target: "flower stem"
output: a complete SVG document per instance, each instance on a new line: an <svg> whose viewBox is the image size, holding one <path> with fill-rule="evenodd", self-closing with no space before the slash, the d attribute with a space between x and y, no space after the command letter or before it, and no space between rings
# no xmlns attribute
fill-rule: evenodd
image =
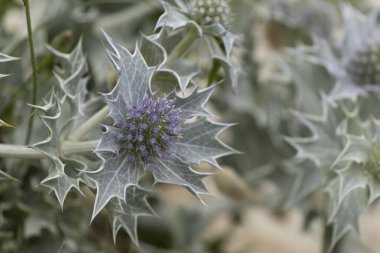
<svg viewBox="0 0 380 253"><path fill-rule="evenodd" d="M104 120L104 118L108 115L109 111L109 110L108 106L105 106L85 122L70 135L69 135L68 139L72 141L76 141L81 139L82 138L94 127Z"/></svg>
<svg viewBox="0 0 380 253"><path fill-rule="evenodd" d="M31 159L36 159L47 158L45 157L47 156L40 152L26 146L20 145L0 144L0 157L9 158Z"/></svg>
<svg viewBox="0 0 380 253"><path fill-rule="evenodd" d="M37 75L36 62L34 49L33 40L33 35L31 26L30 9L29 4L29 0L23 0L23 1L25 8L26 20L27 24L28 36L28 40L31 58L32 68L32 79L33 83L32 98L32 102L31 102L34 106L37 102ZM33 110L32 108L32 112L28 125L28 129L26 137L25 144L29 144L32 135L33 127L33 123L34 117Z"/></svg>
<svg viewBox="0 0 380 253"><path fill-rule="evenodd" d="M27 146L21 145L4 144L0 144L0 157L8 158L29 159L41 159L48 157L44 154ZM98 144L99 140L93 140L89 141L78 142L74 141L64 141L61 145L61 154L67 156L80 153L88 152L93 150Z"/></svg>
<svg viewBox="0 0 380 253"><path fill-rule="evenodd" d="M93 140L89 141L78 142L74 141L64 141L61 146L62 155L65 156L67 156L75 154L87 152L92 150L98 145L99 141L100 140Z"/></svg>
<svg viewBox="0 0 380 253"><path fill-rule="evenodd" d="M210 86L213 83L217 76L218 72L218 71L221 66L220 62L216 60L213 60L213 63L211 71L209 72L208 79L208 85L206 86Z"/></svg>
<svg viewBox="0 0 380 253"><path fill-rule="evenodd" d="M198 36L197 30L193 29L180 41L180 42L172 51L169 56L167 60L167 65L168 67L172 67L175 61L181 57L189 48L197 38Z"/></svg>

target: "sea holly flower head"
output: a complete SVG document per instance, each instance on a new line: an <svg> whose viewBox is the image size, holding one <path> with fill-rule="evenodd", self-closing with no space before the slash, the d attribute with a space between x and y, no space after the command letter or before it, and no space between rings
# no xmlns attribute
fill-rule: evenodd
<svg viewBox="0 0 380 253"><path fill-rule="evenodd" d="M106 130L95 150L96 154L102 159L102 166L96 171L88 172L87 176L96 184L97 192L93 214L93 218L111 201L117 200L126 201L126 205L134 205L128 202L127 193L132 188L139 187L139 178L146 171L151 172L156 182L173 184L185 187L198 197L209 193L201 180L208 174L196 172L191 167L192 163L198 164L203 161L219 166L216 159L220 157L235 152L223 143L216 136L229 125L213 123L207 119L211 115L204 107L214 88L213 86L203 90L195 89L187 96L180 96L174 91L166 95L161 93L152 92L150 85L153 75L158 71L156 67L149 67L139 49L132 54L125 48L113 42L111 38L105 35L109 46L108 54L119 73L118 81L113 91L103 96L110 110L109 116L113 121L113 125L105 125ZM136 238L136 232L128 223L124 226L132 238ZM114 232L120 228L114 226Z"/></svg>
<svg viewBox="0 0 380 253"><path fill-rule="evenodd" d="M335 99L346 98L352 100L356 100L358 96L366 95L369 91L380 91L380 52L379 48L380 42L379 34L380 28L377 22L377 13L373 12L366 16L349 6L344 4L343 8L344 30L342 41L337 45L333 45L322 38L314 37L314 47L301 48L294 50L295 53L303 55L314 63L324 66L337 81L336 85L331 91L329 95Z"/></svg>
<svg viewBox="0 0 380 253"><path fill-rule="evenodd" d="M141 102L133 106L126 116L124 121L114 127L120 128L117 137L120 150L125 150L131 154L131 159L141 161L145 163L153 163L155 158L169 157L169 150L182 136L182 129L183 123L180 117L181 112L179 108L175 108L174 100L163 96L159 97L154 96L144 98Z"/></svg>

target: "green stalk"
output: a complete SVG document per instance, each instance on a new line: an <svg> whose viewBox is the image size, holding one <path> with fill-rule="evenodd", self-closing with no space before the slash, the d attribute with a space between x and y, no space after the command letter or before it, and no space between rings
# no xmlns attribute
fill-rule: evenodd
<svg viewBox="0 0 380 253"><path fill-rule="evenodd" d="M219 69L221 65L219 61L215 60L213 62L212 69L210 71L208 78L208 85L206 86L210 86L213 83L217 76L218 72Z"/></svg>
<svg viewBox="0 0 380 253"><path fill-rule="evenodd" d="M198 34L196 30L194 29L192 29L180 42L172 51L169 56L167 60L167 65L168 67L172 67L175 61L179 59L190 47L198 37Z"/></svg>
<svg viewBox="0 0 380 253"><path fill-rule="evenodd" d="M30 159L36 159L47 158L45 157L47 156L42 153L22 145L1 144L0 145L0 157L9 158Z"/></svg>
<svg viewBox="0 0 380 253"><path fill-rule="evenodd" d="M42 159L47 158L47 155L43 153L33 149L27 146L22 145L4 144L0 144L0 157L6 158L29 159ZM100 140L92 140L90 141L77 142L75 141L64 141L61 145L60 150L62 155L66 155L67 156L75 154L83 153L91 151L96 147Z"/></svg>
<svg viewBox="0 0 380 253"><path fill-rule="evenodd" d="M61 151L63 156L68 156L76 154L84 153L92 150L95 149L99 142L99 140L93 140L89 141L78 142L72 141L64 141L61 146Z"/></svg>
<svg viewBox="0 0 380 253"><path fill-rule="evenodd" d="M25 8L26 20L27 24L28 36L28 40L30 51L32 67L33 74L32 77L33 84L32 97L32 103L33 105L37 104L37 72L35 55L33 41L33 35L31 26L30 9L29 4L29 0L23 0ZM34 118L33 109L32 110L32 114L29 120L27 136L26 137L25 144L29 144L32 135L33 127L33 122Z"/></svg>

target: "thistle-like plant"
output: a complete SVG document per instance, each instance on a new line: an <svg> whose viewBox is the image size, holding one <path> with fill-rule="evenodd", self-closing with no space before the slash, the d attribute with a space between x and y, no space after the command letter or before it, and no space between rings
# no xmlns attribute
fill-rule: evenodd
<svg viewBox="0 0 380 253"><path fill-rule="evenodd" d="M56 56L56 60L60 63L60 67L56 67L54 74L57 80L57 88L53 88L48 101L41 105L31 105L38 110L41 119L48 132L48 136L44 140L32 145L32 148L46 155L51 161L51 166L49 169L49 175L40 183L53 190L62 208L65 199L70 189L74 188L80 191L79 186L80 176L69 176L69 170L84 170L88 167L84 158L77 158L80 151L72 156L68 153L64 151L64 141L67 141L72 133L81 123L84 116L82 112L86 110L84 103L87 92L86 86L88 79L87 74L88 68L87 63L82 50L82 44L80 40L78 44L73 51L67 54L62 53L50 47L47 48ZM95 140L84 147L85 152L95 147L98 141Z"/></svg>
<svg viewBox="0 0 380 253"><path fill-rule="evenodd" d="M377 12L373 12L366 16L356 10L348 5L343 5L344 31L342 40L337 46L333 45L321 38L315 37L313 48L307 47L300 50L298 48L296 52L300 52L311 61L324 66L337 81L336 85L329 95L337 99L346 98L354 100L361 95L365 95L368 91L377 90L380 83L379 72L380 68L379 47L379 39L377 34L379 33L379 26L377 22Z"/></svg>
<svg viewBox="0 0 380 253"><path fill-rule="evenodd" d="M198 164L204 161L218 166L216 158L232 153L233 150L221 142L216 136L229 125L213 123L207 119L212 115L203 108L214 88L213 86L203 90L195 89L187 97L179 97L175 91L169 94L155 93L151 91L150 82L155 69L148 66L139 49L132 54L125 48L113 42L111 38L106 35L109 46L107 50L109 56L118 71L119 75L117 84L113 91L105 95L104 98L110 110L109 116L113 121L113 125L106 125L104 133L95 151L103 161L99 170L87 173L88 177L96 183L97 192L93 214L94 218L111 200L129 205L134 205L127 200L127 192L139 185L139 179L144 173L149 172L154 176L155 182L173 184L185 187L198 197L203 194L209 194L201 179L208 174L197 172L190 167L192 163ZM120 223L114 220L118 225L114 225L114 235L122 225L128 232L136 240L136 223Z"/></svg>
<svg viewBox="0 0 380 253"><path fill-rule="evenodd" d="M166 1L161 2L165 10L157 22L156 29L161 28L161 32L156 35L154 39L161 42L164 46L165 42L170 45L169 41L176 40L178 33L185 34L180 42L170 53L167 63L169 67L193 45L196 40L200 39L206 42L208 47L208 55L224 68L226 82L236 89L238 80L239 66L232 59L232 52L237 40L239 37L229 30L229 25L232 19L230 4L228 0L195 0L189 1L177 0L173 5ZM218 65L214 68L218 69Z"/></svg>
<svg viewBox="0 0 380 253"><path fill-rule="evenodd" d="M367 115L371 113L365 105L365 102L356 104L352 107L337 104L325 96L323 100L323 113L319 116L302 113L298 113L297 118L310 130L311 136L286 138L287 140L297 151L296 160L310 160L320 169L324 170L327 177L325 183L326 189L330 196L332 206L329 220L334 226L331 242L333 246L349 230L359 231L358 220L360 214L380 196L379 164L379 120L373 117L363 119L363 112ZM372 93L364 99L370 99L372 106L379 106L379 96Z"/></svg>

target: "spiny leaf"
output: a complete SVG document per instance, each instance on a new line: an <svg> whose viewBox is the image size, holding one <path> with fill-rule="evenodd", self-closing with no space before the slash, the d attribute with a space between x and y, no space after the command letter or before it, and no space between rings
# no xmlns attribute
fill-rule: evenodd
<svg viewBox="0 0 380 253"><path fill-rule="evenodd" d="M342 151L337 158L335 162L335 164L339 163L346 162L365 163L366 161L371 148L371 142L367 140L364 136L359 136L349 135L349 134L344 136L346 141L344 149Z"/></svg>
<svg viewBox="0 0 380 253"><path fill-rule="evenodd" d="M153 90L157 90L164 93L168 93L172 92L175 88L179 87L181 91L185 91L189 84L190 84L191 80L197 73L191 73L187 75L181 75L177 73L177 72L170 69L163 68L158 70L157 70L153 76L151 84Z"/></svg>
<svg viewBox="0 0 380 253"><path fill-rule="evenodd" d="M187 188L201 200L200 195L209 194L203 183L201 179L209 174L201 174L192 170L188 164L183 162L177 158L172 158L170 159L159 159L156 163L152 165L148 165L148 167L152 172L156 182L162 183L166 183L178 185Z"/></svg>
<svg viewBox="0 0 380 253"><path fill-rule="evenodd" d="M350 230L359 233L358 218L365 210L367 200L366 191L364 188L357 188L349 193L343 200L341 204L337 204L338 196L335 195L340 191L336 188L340 186L338 182L334 182L329 186L328 191L333 200L334 204L334 210L329 220L334 224L333 235L332 234L331 246L334 246L337 242L344 234Z"/></svg>
<svg viewBox="0 0 380 253"><path fill-rule="evenodd" d="M285 72L289 74L295 86L296 98L296 106L299 110L308 114L316 115L320 115L322 112L321 102L322 98L321 92L328 94L331 90L335 83L332 77L321 67L311 63L295 55L285 55L277 59L277 65Z"/></svg>
<svg viewBox="0 0 380 253"><path fill-rule="evenodd" d="M104 133L103 131L103 136L94 151L99 153L104 152L111 152L115 153L115 150L119 150L119 145L117 137L118 134L122 134L124 132L119 128L118 128L111 126L105 126L106 129Z"/></svg>
<svg viewBox="0 0 380 253"><path fill-rule="evenodd" d="M56 121L61 115L61 104L57 95L53 92L54 93L50 96L50 100L43 106L34 106L35 108L40 110L42 114L41 113L40 117L42 121L48 130L48 135L46 139L40 142L33 144L31 147L45 154L53 160L58 159L59 153L56 147L59 145L59 136L57 136L56 130L57 126ZM59 170L63 170L63 165L59 167Z"/></svg>
<svg viewBox="0 0 380 253"><path fill-rule="evenodd" d="M346 167L349 167L339 172L339 176L340 184L338 197L337 202L340 206L344 200L351 192L357 190L355 189L361 188L365 189L366 186L368 182L368 177L365 172L364 167L357 163L351 163Z"/></svg>
<svg viewBox="0 0 380 253"><path fill-rule="evenodd" d="M213 36L218 37L222 39L224 49L227 60L232 60L230 59L232 52L233 48L237 40L241 39L235 34L234 34L227 29L219 23L215 23L207 28L207 33L209 33Z"/></svg>
<svg viewBox="0 0 380 253"><path fill-rule="evenodd" d="M350 5L347 4L343 6L344 33L343 43L342 47L343 46L347 52L352 52L362 45L363 41L367 41L368 37L372 37L374 31L378 31L377 17L378 15L377 11L372 11L369 15L365 15L361 13Z"/></svg>
<svg viewBox="0 0 380 253"><path fill-rule="evenodd" d="M202 35L202 30L198 24L189 18L185 15L177 8L165 2L161 2L165 10L164 14L162 14L156 24L156 28L155 29L168 27L167 28L174 30L176 30L190 25L197 29L198 33Z"/></svg>
<svg viewBox="0 0 380 253"><path fill-rule="evenodd" d="M306 160L302 161L293 161L287 166L292 166L296 167L295 174L296 172L295 178L296 177L291 191L288 198L288 203L292 204L297 203L306 197L313 192L321 188L325 185L327 178L326 172L322 168L315 165L315 163L310 160Z"/></svg>
<svg viewBox="0 0 380 253"><path fill-rule="evenodd" d="M79 187L79 179L77 178L72 178L68 176L64 173L58 172L56 170L52 170L55 172L50 173L49 177L46 178L40 183L54 191L56 195L61 207L63 207L64 201L69 191L73 188L75 188L78 192L82 192L81 191Z"/></svg>
<svg viewBox="0 0 380 253"><path fill-rule="evenodd" d="M318 116L309 115L300 113L296 113L297 119L310 129L312 135L308 137L290 138L286 138L289 144L295 148L297 152L297 157L302 160L305 159L312 159L317 165L327 169L331 166L341 151L341 146L340 139L336 132L338 126L344 116L342 112L335 106L325 99L323 101L323 111L322 115Z"/></svg>
<svg viewBox="0 0 380 253"><path fill-rule="evenodd" d="M49 50L56 56L56 60L60 63L60 68L56 67L54 73L59 85L58 89L53 90L49 100L42 105L30 105L41 112L40 117L43 123L48 130L48 135L45 140L35 143L32 147L48 156L53 164L49 171L49 175L40 183L54 191L62 208L66 196L71 188L76 188L80 193L79 182L81 177L72 177L67 175L65 171L69 166L62 161L69 161L71 157L62 157L60 150L61 143L67 136L75 125L81 120L82 112L85 109L83 105L85 97L87 93L86 86L88 79L87 75L88 67L82 49L81 39L78 44L72 52L68 54L61 53L49 46Z"/></svg>
<svg viewBox="0 0 380 253"><path fill-rule="evenodd" d="M238 87L238 82L239 74L241 71L240 66L224 52L216 38L212 37L205 37L209 50L210 53L212 58L220 62L224 70L226 81L232 88L236 91Z"/></svg>
<svg viewBox="0 0 380 253"><path fill-rule="evenodd" d="M210 87L202 90L198 89L193 89L193 91L188 96L184 98L180 97L176 97L175 103L176 107L180 109L181 111L181 116L185 119L195 116L206 116L204 117L211 116L211 115L204 107L206 103L209 99L214 90L215 86L210 86ZM175 97L173 93L171 97Z"/></svg>
<svg viewBox="0 0 380 253"><path fill-rule="evenodd" d="M140 174L140 169L138 163L130 160L131 157L126 154L116 154L112 156L108 153L105 153L100 156L103 160L102 166L100 167L98 171L92 172L87 173L87 176L95 182L97 190L96 198L93 211L92 220L97 215L104 206L114 197L116 197L122 200L126 199L126 189L131 186L137 185Z"/></svg>
<svg viewBox="0 0 380 253"><path fill-rule="evenodd" d="M107 52L115 67L119 71L119 76L117 84L115 88L107 97L107 103L110 104L111 115L117 114L121 113L113 111L119 106L112 106L112 103L121 99L116 99L117 95L121 96L123 100L126 104L128 109L135 105L138 101L142 101L150 87L149 83L154 71L154 68L148 66L143 57L139 49L137 47L133 55L125 48L120 45L114 43L112 39L106 34L104 34L111 49L107 49Z"/></svg>
<svg viewBox="0 0 380 253"><path fill-rule="evenodd" d="M136 245L139 245L138 241L137 232L137 222L139 216L155 216L155 214L152 210L146 198L149 193L143 189L138 187L129 187L126 191L125 201L117 198L112 199L107 206L107 211L108 209L111 218L113 235L114 242L116 242L116 237L119 230L123 228L125 230Z"/></svg>
<svg viewBox="0 0 380 253"><path fill-rule="evenodd" d="M53 164L49 171L49 175L41 182L41 184L53 190L56 195L59 202L62 208L66 196L70 189L73 188L77 189L80 193L79 182L79 178L74 179L65 174L65 164L61 161L59 149L60 145L60 136L57 135L60 133L60 127L57 121L61 116L61 107L60 100L54 92L53 93L50 100L44 107L38 107L45 115L39 115L44 124L47 128L49 133L46 139L38 143L33 144L32 148L43 153L48 156L51 160Z"/></svg>
<svg viewBox="0 0 380 253"><path fill-rule="evenodd" d="M208 162L218 167L219 166L216 159L223 156L234 153L234 151L230 148L217 139L217 135L224 130L229 127L229 125L223 124L218 124L212 123L206 119L202 118L195 122L184 125L184 130L183 139L177 143L174 151L178 156L182 160L186 162L196 163L198 164L203 161Z"/></svg>
<svg viewBox="0 0 380 253"><path fill-rule="evenodd" d="M165 51L164 47L149 37L143 35L140 47L141 54L142 54L148 66L157 66L159 67L166 61L167 57L166 51Z"/></svg>

